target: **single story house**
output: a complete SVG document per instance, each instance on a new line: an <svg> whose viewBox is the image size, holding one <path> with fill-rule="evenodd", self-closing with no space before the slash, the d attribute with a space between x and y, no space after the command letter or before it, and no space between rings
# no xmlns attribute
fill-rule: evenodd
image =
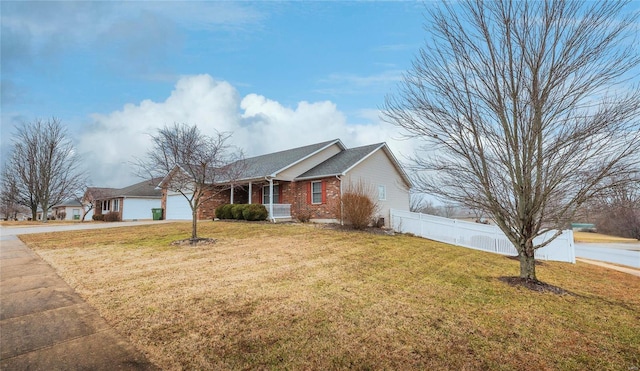
<svg viewBox="0 0 640 371"><path fill-rule="evenodd" d="M80 200L76 199L72 199L63 202L52 207L52 213L56 220L80 221L82 217L83 211L83 206ZM86 220L90 220L93 214L92 210L87 213Z"/></svg>
<svg viewBox="0 0 640 371"><path fill-rule="evenodd" d="M40 220L39 221L43 220L43 216L44 214L42 209L39 205L37 208L36 215L36 220ZM53 213L51 209L49 209L46 214L47 216L47 220L50 220L53 215Z"/></svg>
<svg viewBox="0 0 640 371"><path fill-rule="evenodd" d="M379 218L386 226L390 226L390 209L410 210L409 190L412 185L410 179L388 147L386 143L380 143L348 149L339 139L328 141L255 157L244 159L241 173L229 186L227 190L216 195L202 205L198 212L198 219L211 219L215 217L215 207L225 203L260 203L266 206L271 220L306 219L317 222L340 222L341 197L351 186L361 182L373 190L375 199L379 206ZM184 171L178 166L158 184L163 190L163 207L165 211L166 219L191 220L191 210L185 197L169 188L171 176L174 171Z"/></svg>
<svg viewBox="0 0 640 371"><path fill-rule="evenodd" d="M84 196L85 202L93 201L94 207L94 214L98 215L112 213L119 213L119 220L130 220L153 219L152 209L160 209L162 200L162 192L157 186L161 179L156 179L146 180L120 189L114 188L103 188L91 187L87 189Z"/></svg>

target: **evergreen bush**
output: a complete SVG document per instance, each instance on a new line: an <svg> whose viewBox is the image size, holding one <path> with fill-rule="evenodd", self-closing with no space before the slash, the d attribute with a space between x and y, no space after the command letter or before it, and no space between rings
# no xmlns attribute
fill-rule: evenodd
<svg viewBox="0 0 640 371"><path fill-rule="evenodd" d="M267 219L268 213L265 206L260 204L249 204L244 207L243 214L243 218L248 221L262 221Z"/></svg>

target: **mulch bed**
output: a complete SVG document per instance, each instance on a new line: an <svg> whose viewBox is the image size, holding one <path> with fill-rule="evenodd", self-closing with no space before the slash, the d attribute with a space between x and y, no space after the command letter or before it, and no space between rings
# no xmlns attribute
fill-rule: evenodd
<svg viewBox="0 0 640 371"><path fill-rule="evenodd" d="M499 280L513 287L523 287L533 291L544 293L547 292L559 295L572 294L572 293L559 287L548 284L541 281L530 279L518 277L510 276L499 277Z"/></svg>
<svg viewBox="0 0 640 371"><path fill-rule="evenodd" d="M196 247L203 246L207 246L215 244L217 240L212 238L202 238L192 239L191 238L187 239L174 241L170 245L185 246Z"/></svg>

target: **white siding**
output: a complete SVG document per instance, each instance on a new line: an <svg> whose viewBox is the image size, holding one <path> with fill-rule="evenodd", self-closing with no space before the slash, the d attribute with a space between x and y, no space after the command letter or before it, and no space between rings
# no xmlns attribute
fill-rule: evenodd
<svg viewBox="0 0 640 371"><path fill-rule="evenodd" d="M170 220L192 220L192 214L191 209L187 200L182 194L175 194L169 193L167 197L165 215L165 219Z"/></svg>
<svg viewBox="0 0 640 371"><path fill-rule="evenodd" d="M291 181L302 174L318 165L341 151L340 147L336 144L333 145L295 165L277 175L277 179Z"/></svg>
<svg viewBox="0 0 640 371"><path fill-rule="evenodd" d="M94 214L94 210L92 209L90 210L89 210L84 219L84 221L91 221ZM82 213L84 212L81 208L80 215L80 219L82 219Z"/></svg>
<svg viewBox="0 0 640 371"><path fill-rule="evenodd" d="M366 184L372 186L374 193L374 197L377 199L379 186L385 186L385 192L386 200L377 200L379 206L379 216L384 217L385 221L385 226L390 226L390 209L409 211L410 205L408 186L403 179L396 168L383 149L379 149L365 160L349 171L343 179L343 193L347 189L349 184L355 184L361 180Z"/></svg>
<svg viewBox="0 0 640 371"><path fill-rule="evenodd" d="M53 215L61 213L59 212L63 212L66 214L64 220L70 221L77 220L77 221L81 220L83 211L81 206L66 206L63 208L56 208L55 212L52 211ZM74 219L74 210L78 210L79 212L79 218L81 219ZM86 220L91 220L93 213L91 210L85 219Z"/></svg>
<svg viewBox="0 0 640 371"><path fill-rule="evenodd" d="M161 199L129 198L125 198L122 207L122 220L147 219L153 219L151 208L161 208Z"/></svg>

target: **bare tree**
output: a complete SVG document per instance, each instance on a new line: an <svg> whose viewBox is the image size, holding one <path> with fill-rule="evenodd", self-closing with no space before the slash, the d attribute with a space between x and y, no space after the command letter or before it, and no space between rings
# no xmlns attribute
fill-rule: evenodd
<svg viewBox="0 0 640 371"><path fill-rule="evenodd" d="M410 211L415 212L432 215L441 216L441 211L439 207L434 205L433 201L425 198L423 194L411 193L410 196Z"/></svg>
<svg viewBox="0 0 640 371"><path fill-rule="evenodd" d="M77 195L84 182L84 172L80 170L80 163L71 142L67 137L66 131L58 119L53 118L45 122L37 120L16 129L16 133L13 138L13 151L4 172L7 178L15 187L18 202L30 208L33 220L35 220L38 206L43 210L43 222L47 221L46 214L51 206Z"/></svg>
<svg viewBox="0 0 640 371"><path fill-rule="evenodd" d="M425 144L424 151L417 154L415 162L420 190L488 213L517 249L520 262L520 278L536 281L534 252L549 242L534 244L534 238L550 230L564 227L579 206L608 186L612 178L625 179L622 175L637 170L640 163L640 89L630 84L629 79L637 79L640 56L637 49L637 14L624 9L625 3L616 1L496 1L466 0L455 4L447 3L430 11L425 28L431 35L407 74L398 94L387 98L384 115L386 120L406 130L408 136L423 138Z"/></svg>
<svg viewBox="0 0 640 371"><path fill-rule="evenodd" d="M597 215L595 224L598 232L624 237L640 239L640 175L636 175L631 182L620 184L615 184L611 186L601 195L592 202Z"/></svg>
<svg viewBox="0 0 640 371"><path fill-rule="evenodd" d="M459 205L454 204L449 202L448 202L443 205L440 208L442 216L448 218L453 218L457 216L458 216L460 209Z"/></svg>
<svg viewBox="0 0 640 371"><path fill-rule="evenodd" d="M242 151L233 148L227 143L231 135L227 133L216 133L213 137L202 134L196 125L176 124L158 130L157 135L152 135L153 144L145 159L139 161L140 176L147 178L164 177L162 185L171 191L181 194L188 202L192 212L192 242L197 242L197 219L200 206L220 193L229 189L237 179L243 168Z"/></svg>
<svg viewBox="0 0 640 371"><path fill-rule="evenodd" d="M16 219L21 207L18 198L18 193L17 186L15 182L15 178L10 176L7 172L5 167L3 171L2 180L0 187L0 211L3 215L5 219Z"/></svg>
<svg viewBox="0 0 640 371"><path fill-rule="evenodd" d="M85 191L83 195L79 200L83 211L81 219L81 222L83 222L88 214L97 207L96 203L100 200L108 196L113 189L110 188L86 187Z"/></svg>

